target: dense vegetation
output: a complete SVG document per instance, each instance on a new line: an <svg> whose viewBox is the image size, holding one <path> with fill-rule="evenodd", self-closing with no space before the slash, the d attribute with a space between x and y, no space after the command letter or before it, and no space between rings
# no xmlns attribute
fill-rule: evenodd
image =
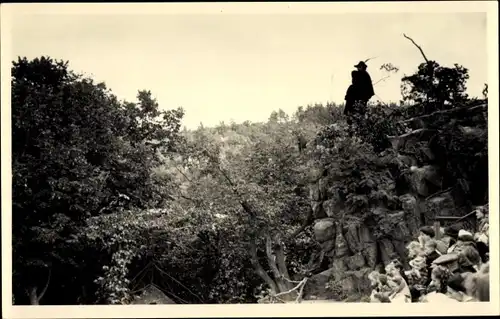
<svg viewBox="0 0 500 319"><path fill-rule="evenodd" d="M272 113L266 123L221 124L215 127L181 131L182 109L162 111L150 91L139 91L136 102L120 101L105 85L70 70L67 63L44 57L31 60L24 58L14 61L12 69L13 263L13 293L15 304L112 304L129 303L135 291L153 282L177 303L254 303L261 297L286 291L294 287L293 283L314 272L310 263L319 247L311 235L312 210L309 199L308 181L320 162L337 165L341 171L354 171L365 160L390 149L390 137L408 132L412 128L403 120L475 102L464 94L468 70L458 65L448 69L432 61L420 65L416 73L403 78L404 98L417 104L379 105L371 107L366 118L350 128L346 123L340 106L333 104L301 107L291 116L280 110ZM446 133L436 138L437 162L449 172L445 186L467 184L466 199L476 204L487 202L487 150L484 146L487 136L481 135L466 143L456 123L447 123ZM352 210L357 208L355 192L346 185L344 196L351 196ZM437 119L428 125L442 125Z"/></svg>

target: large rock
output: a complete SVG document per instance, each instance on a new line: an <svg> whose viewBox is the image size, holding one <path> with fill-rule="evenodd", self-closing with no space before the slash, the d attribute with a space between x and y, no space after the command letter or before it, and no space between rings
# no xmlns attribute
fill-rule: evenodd
<svg viewBox="0 0 500 319"><path fill-rule="evenodd" d="M335 240L333 237L333 239L325 241L326 242L321 242L320 245L322 251L325 252L326 255L330 257L333 257L333 255L335 247Z"/></svg>
<svg viewBox="0 0 500 319"><path fill-rule="evenodd" d="M320 201L321 198L318 184L316 183L311 183L309 186L309 196L311 201Z"/></svg>
<svg viewBox="0 0 500 319"><path fill-rule="evenodd" d="M465 135L470 138L477 138L481 137L485 134L487 134L486 130L483 129L479 127L459 126L460 131Z"/></svg>
<svg viewBox="0 0 500 319"><path fill-rule="evenodd" d="M355 294L360 298L364 295L370 295L370 280L368 279L368 275L372 270L369 268L364 268L354 271L346 271L342 279L338 281L337 286L342 288L342 292L340 293L348 298Z"/></svg>
<svg viewBox="0 0 500 319"><path fill-rule="evenodd" d="M362 252L369 246L375 243L375 240L369 230L365 225L361 224L353 224L349 226L345 236L346 241L349 248L352 253L358 253Z"/></svg>
<svg viewBox="0 0 500 319"><path fill-rule="evenodd" d="M405 155L398 154L393 160L394 163L400 168L408 168L412 166L416 166L418 164L416 159L412 157Z"/></svg>
<svg viewBox="0 0 500 319"><path fill-rule="evenodd" d="M379 239L380 258L384 265L386 265L391 262L393 257L396 256L396 253L393 245L391 240L385 238L380 240Z"/></svg>
<svg viewBox="0 0 500 319"><path fill-rule="evenodd" d="M328 185L328 179L325 177L323 177L318 180L318 187L320 199L323 200L327 197L326 196Z"/></svg>
<svg viewBox="0 0 500 319"><path fill-rule="evenodd" d="M451 193L452 192L446 192L439 195L429 199L426 203L427 207L427 214L431 219L437 215L446 216L454 216L456 212L456 208L455 201Z"/></svg>
<svg viewBox="0 0 500 319"><path fill-rule="evenodd" d="M435 156L430 147L427 146L423 146L425 147L420 148L420 154L424 161L427 162L431 162L431 161L435 160ZM415 163L414 165L416 165Z"/></svg>
<svg viewBox="0 0 500 319"><path fill-rule="evenodd" d="M431 195L432 188L437 189L441 188L441 176L436 166L429 165L421 167L412 166L410 169L410 183L411 189L420 195L425 197Z"/></svg>
<svg viewBox="0 0 500 319"><path fill-rule="evenodd" d="M337 226L336 230L335 249L335 257L337 258L341 258L348 255L349 251L348 244L344 237L342 233L342 229L340 223L338 223Z"/></svg>
<svg viewBox="0 0 500 319"><path fill-rule="evenodd" d="M331 279L334 271L335 270L331 268L318 274L311 276L308 280L304 286L303 295L303 299L309 299L314 297L316 299L334 299L336 296L331 290L327 288L327 285Z"/></svg>
<svg viewBox="0 0 500 319"><path fill-rule="evenodd" d="M346 265L349 270L358 270L364 267L366 264L364 256L360 252L346 258Z"/></svg>
<svg viewBox="0 0 500 319"><path fill-rule="evenodd" d="M335 223L333 219L329 218L323 218L325 219L318 220L315 222L314 227L314 232L316 240L321 243L335 238Z"/></svg>
<svg viewBox="0 0 500 319"><path fill-rule="evenodd" d="M344 212L341 205L339 205L336 199L328 199L330 200L325 200L322 205L326 215L335 219L335 220L339 220L341 219Z"/></svg>
<svg viewBox="0 0 500 319"><path fill-rule="evenodd" d="M374 242L366 246L366 247L362 253L366 261L367 266L373 269L374 269L377 263L378 257L378 251L377 244L378 243Z"/></svg>
<svg viewBox="0 0 500 319"><path fill-rule="evenodd" d="M406 224L408 228L410 235L415 236L418 232L420 225L420 217L421 211L420 206L415 196L409 194L405 194L401 196L400 195L399 199L402 205L405 215Z"/></svg>
<svg viewBox="0 0 500 319"><path fill-rule="evenodd" d="M423 129L418 129L402 135L398 136L390 136L388 137L392 145L395 150L399 150L405 148L410 148L414 147L418 143L422 141L429 141L437 132L437 130L421 128Z"/></svg>
<svg viewBox="0 0 500 319"><path fill-rule="evenodd" d="M347 264L346 266L347 261L347 257L343 257L345 258L335 258L332 263L331 266L330 270L334 280L338 280L342 278L344 273L347 269Z"/></svg>
<svg viewBox="0 0 500 319"><path fill-rule="evenodd" d="M406 221L406 214L403 210L398 212L388 214L388 218L393 221L399 221L392 231L391 236L393 239L402 240L400 241L410 240L411 238L411 234L407 226Z"/></svg>
<svg viewBox="0 0 500 319"><path fill-rule="evenodd" d="M310 183L315 183L324 175L325 171L325 169L323 168L316 167L314 161L309 161L308 164L309 170L307 176L308 179Z"/></svg>
<svg viewBox="0 0 500 319"><path fill-rule="evenodd" d="M327 217L327 215L323 207L323 203L320 201L311 201L311 206L313 213L314 220L315 219L321 219Z"/></svg>

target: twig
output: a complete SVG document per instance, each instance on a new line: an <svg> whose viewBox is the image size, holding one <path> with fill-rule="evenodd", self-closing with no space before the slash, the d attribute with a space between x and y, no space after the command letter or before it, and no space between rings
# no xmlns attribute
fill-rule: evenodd
<svg viewBox="0 0 500 319"><path fill-rule="evenodd" d="M298 285L291 289L287 291L283 292L281 292L273 296L274 297L276 297L290 293L297 290L298 289L303 285L306 283L308 278L307 277L300 281Z"/></svg>
<svg viewBox="0 0 500 319"><path fill-rule="evenodd" d="M454 187L450 187L444 190L439 191L427 197L425 200L428 200L435 197L436 196L440 195L447 192L448 191L452 190L453 188Z"/></svg>
<svg viewBox="0 0 500 319"><path fill-rule="evenodd" d="M390 75L386 76L380 79L374 83L373 82L373 86L374 86L380 82L384 81L388 78L390 78Z"/></svg>
<svg viewBox="0 0 500 319"><path fill-rule="evenodd" d="M473 211L463 216L457 220L453 223L450 225L454 225L465 219L470 216L476 213L476 210Z"/></svg>
<svg viewBox="0 0 500 319"><path fill-rule="evenodd" d="M282 275L280 278L280 279L284 279L284 280L289 282L291 283L298 284L302 282L300 281L294 281L286 278Z"/></svg>
<svg viewBox="0 0 500 319"><path fill-rule="evenodd" d="M308 278L304 278L304 282L301 287L298 295L296 299L296 303L300 303L302 301L303 291Z"/></svg>
<svg viewBox="0 0 500 319"><path fill-rule="evenodd" d="M418 48L426 62L429 63L429 61L426 56L422 49L413 39L409 37L405 34L403 32L403 36L407 39L409 40Z"/></svg>
<svg viewBox="0 0 500 319"><path fill-rule="evenodd" d="M153 264L154 266L159 272L164 274L177 283L182 287L187 290L190 294L194 296L203 303L203 301L199 296L194 293L188 288L180 282L174 278L166 272L161 269L154 261Z"/></svg>

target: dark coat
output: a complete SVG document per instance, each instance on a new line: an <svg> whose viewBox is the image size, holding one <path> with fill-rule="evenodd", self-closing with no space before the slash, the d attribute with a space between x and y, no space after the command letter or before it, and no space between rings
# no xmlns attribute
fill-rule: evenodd
<svg viewBox="0 0 500 319"><path fill-rule="evenodd" d="M367 101L374 96L374 91L373 86L370 75L365 71L356 70L351 72L352 82L348 89L346 93L345 100L349 102L354 101Z"/></svg>

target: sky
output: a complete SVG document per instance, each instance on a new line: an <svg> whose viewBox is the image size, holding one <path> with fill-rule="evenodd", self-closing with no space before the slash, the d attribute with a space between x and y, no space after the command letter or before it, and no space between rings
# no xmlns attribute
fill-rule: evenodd
<svg viewBox="0 0 500 319"><path fill-rule="evenodd" d="M120 99L135 100L137 91L143 89L150 90L163 110L182 106L186 112L183 124L189 128L196 128L201 121L206 126L216 125L222 122L265 121L272 111L280 108L290 114L299 106L330 101L342 104L350 79L350 72L358 61L374 57L368 63L368 70L374 83L386 75L379 67L384 63L392 63L400 69L398 73L375 85L375 100L380 99L384 102L399 101L401 76L413 73L424 60L416 47L401 34L406 33L421 46L429 59L433 59L446 66L457 63L469 68L468 94L479 97L487 80L487 36L486 13L373 13L293 14L159 14L155 15L135 14L120 15L100 14L27 14L12 21L12 57L25 56L29 58L45 55L58 59L68 60L72 70L90 75L97 81L103 81Z"/></svg>

